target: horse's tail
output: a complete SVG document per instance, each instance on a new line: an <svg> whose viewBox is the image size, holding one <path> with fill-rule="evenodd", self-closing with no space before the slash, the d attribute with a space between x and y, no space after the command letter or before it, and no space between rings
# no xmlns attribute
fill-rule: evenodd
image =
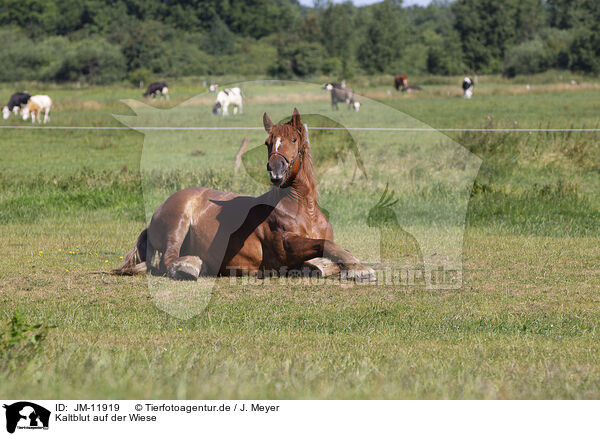
<svg viewBox="0 0 600 436"><path fill-rule="evenodd" d="M147 267L146 264L147 238L147 227L140 234L134 247L125 255L125 259L123 264L121 267L111 270L110 273L114 275L133 275L146 272Z"/></svg>

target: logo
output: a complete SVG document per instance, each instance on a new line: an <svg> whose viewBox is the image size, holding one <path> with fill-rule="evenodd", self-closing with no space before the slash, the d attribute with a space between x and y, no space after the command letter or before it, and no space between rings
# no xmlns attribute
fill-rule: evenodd
<svg viewBox="0 0 600 436"><path fill-rule="evenodd" d="M43 407L31 402L22 401L7 405L2 405L6 410L6 428L9 433L14 433L16 429L48 429L51 412Z"/></svg>

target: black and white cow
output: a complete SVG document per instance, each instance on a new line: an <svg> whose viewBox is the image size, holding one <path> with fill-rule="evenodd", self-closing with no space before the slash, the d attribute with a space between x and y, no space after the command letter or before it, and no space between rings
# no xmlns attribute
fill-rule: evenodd
<svg viewBox="0 0 600 436"><path fill-rule="evenodd" d="M169 101L168 88L166 82L154 82L149 85L146 91L143 95L145 97L151 96L154 98L158 96L165 97Z"/></svg>
<svg viewBox="0 0 600 436"><path fill-rule="evenodd" d="M243 95L239 87L235 87L230 89L225 89L218 92L217 97L215 104L212 109L212 113L216 115L220 113L224 116L228 115L228 108L231 104L233 107L233 114L235 115L239 112L241 115L243 104Z"/></svg>
<svg viewBox="0 0 600 436"><path fill-rule="evenodd" d="M357 113L360 107L360 103L355 100L353 90L345 86L345 81L342 81L340 84L336 83L327 83L322 86L322 89L325 89L331 92L331 99L332 109L337 110L339 102L345 102L348 109L354 109Z"/></svg>
<svg viewBox="0 0 600 436"><path fill-rule="evenodd" d="M11 96L7 105L3 109L3 118L7 120L11 112L16 116L22 108L26 106L32 96L28 93L25 92L21 93L16 93Z"/></svg>
<svg viewBox="0 0 600 436"><path fill-rule="evenodd" d="M464 96L464 98L469 99L472 97L474 86L473 80L469 77L465 77L463 81L462 85Z"/></svg>

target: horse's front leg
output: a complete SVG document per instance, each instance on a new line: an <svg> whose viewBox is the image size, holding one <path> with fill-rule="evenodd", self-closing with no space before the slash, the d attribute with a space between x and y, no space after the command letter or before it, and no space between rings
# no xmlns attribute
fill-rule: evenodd
<svg viewBox="0 0 600 436"><path fill-rule="evenodd" d="M337 264L346 278L353 279L359 281L372 281L376 280L375 271L371 268L362 264L358 258L332 241L324 239L314 239L295 234L284 235L284 246L289 265L299 265L309 260L320 257L326 258Z"/></svg>

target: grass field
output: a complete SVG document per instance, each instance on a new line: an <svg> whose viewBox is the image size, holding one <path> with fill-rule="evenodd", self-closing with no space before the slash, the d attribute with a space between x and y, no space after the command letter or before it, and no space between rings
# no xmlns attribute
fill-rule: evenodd
<svg viewBox="0 0 600 436"><path fill-rule="evenodd" d="M149 141L140 131L0 130L0 324L0 398L600 398L600 176L600 132L493 132L407 133L394 136L364 132L354 135L368 173L352 182L353 158L326 166L321 176L321 204L331 213L337 240L364 259L382 259L378 236L389 235L394 249L394 228L367 228L364 217L389 182L398 201L393 211L402 227L414 235L425 234L441 222L465 235L460 241L464 283L460 289L426 289L419 286L308 284L300 280L217 280L205 311L185 320L158 309L145 277L119 277L90 273L115 267L145 225L148 212L171 192L196 183L255 195L267 188L250 172L233 175L234 156L244 135L258 148L249 157L260 156L264 131L156 132ZM278 120L298 106L302 112L332 117L349 126L384 126L397 121L404 127L428 126L439 129L473 127L566 128L599 127L600 119L600 81L588 79L576 86L549 79L513 82L483 76L471 101L462 100L454 82L424 85L423 94L404 96L377 82L362 82L355 88L364 97L360 115L329 110L328 94L298 85L255 84L246 86L247 104L241 117L222 120L209 115L213 96L195 96L204 90L184 81L170 84L172 101L153 104L164 110L148 124L259 127L265 109ZM55 99L50 125L122 126L112 114L135 115L120 99L138 99L140 91L119 86L81 88L27 84L30 93L47 92ZM453 191L451 175L441 163L452 157L454 144L461 144L482 162L466 197ZM339 137L311 136L313 148ZM25 324L11 330L10 322L17 311ZM0 86L0 99L7 100L14 88ZM13 117L2 125L30 125ZM433 149L438 159L428 160Z"/></svg>

